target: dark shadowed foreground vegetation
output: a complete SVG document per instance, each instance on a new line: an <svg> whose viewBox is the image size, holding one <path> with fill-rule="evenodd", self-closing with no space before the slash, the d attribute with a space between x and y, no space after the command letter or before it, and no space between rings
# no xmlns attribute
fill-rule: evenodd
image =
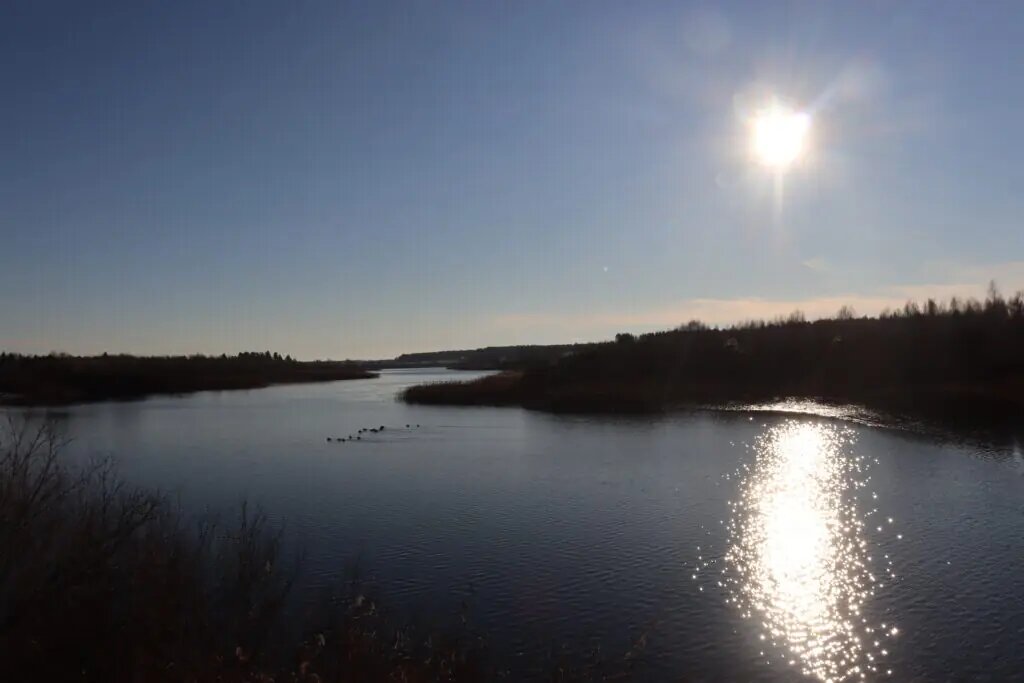
<svg viewBox="0 0 1024 683"><path fill-rule="evenodd" d="M234 356L188 356L142 357L126 355L110 355L78 357L61 354L30 356L0 353L0 402L11 404L55 404L107 400L133 399L155 394L178 394L198 391L260 388L274 384L314 382L377 377L354 363L326 361L302 362L269 352L242 353Z"/></svg>
<svg viewBox="0 0 1024 683"><path fill-rule="evenodd" d="M674 330L641 335L619 334L614 342L599 344L546 365L468 382L437 383L411 387L402 394L405 401L418 403L474 405L520 405L543 410L575 412L653 412L680 405L770 401L787 398L811 398L829 402L854 403L896 414L978 423L1015 421L1024 417L1024 294L1004 299L993 285L986 300L914 303L876 318L858 317L846 306L835 318L807 322L799 312L771 322L753 322L716 330L695 321Z"/></svg>
<svg viewBox="0 0 1024 683"><path fill-rule="evenodd" d="M124 486L107 461L73 469L60 462L60 440L50 427L10 422L0 428L0 670L4 681L288 681L308 683L334 681L469 681L523 678L522 673L498 669L489 662L486 638L466 625L465 611L432 628L415 628L396 619L357 581L348 581L318 601L315 609L297 609L289 598L301 564L282 556L282 539L262 514L244 507L226 525L213 518L189 519L161 494ZM528 665L534 680L623 680L640 651L634 648L612 663L593 656L569 660L563 652Z"/></svg>

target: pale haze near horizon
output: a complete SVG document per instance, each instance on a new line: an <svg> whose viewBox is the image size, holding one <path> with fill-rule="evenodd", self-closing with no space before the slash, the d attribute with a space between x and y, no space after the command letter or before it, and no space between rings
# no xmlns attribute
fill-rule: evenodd
<svg viewBox="0 0 1024 683"><path fill-rule="evenodd" d="M103 3L13 2L0 11L0 349L23 352L214 353L269 349L306 358L380 358L406 352L502 344L574 342L671 327L693 318L721 324L803 310L810 318L832 313L845 303L866 314L927 296L980 295L991 278L1008 292L1024 286L1024 167L1019 115L1024 105L1024 8L1018 3L437 3ZM782 179L750 161L746 117L756 103L773 94L813 115L808 155Z"/></svg>

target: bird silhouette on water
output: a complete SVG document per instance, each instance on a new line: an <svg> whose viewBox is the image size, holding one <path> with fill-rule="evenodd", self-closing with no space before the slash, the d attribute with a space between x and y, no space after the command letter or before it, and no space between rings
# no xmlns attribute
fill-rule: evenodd
<svg viewBox="0 0 1024 683"><path fill-rule="evenodd" d="M359 428L355 435L351 434L346 437L340 437L338 436L325 438L327 442L339 442L362 440L361 435L365 433L379 433L386 430L386 425L381 425L377 427L367 428ZM413 425L409 423L404 426L408 429L415 428L421 428L420 424Z"/></svg>

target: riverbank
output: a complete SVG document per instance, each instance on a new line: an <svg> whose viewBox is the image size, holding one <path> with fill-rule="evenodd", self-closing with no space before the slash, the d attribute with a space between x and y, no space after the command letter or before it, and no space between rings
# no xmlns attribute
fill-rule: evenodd
<svg viewBox="0 0 1024 683"><path fill-rule="evenodd" d="M79 357L62 355L26 356L7 354L0 355L0 405L60 405L85 402L140 399L151 395L184 394L196 392L262 388L277 384L303 383L375 378L379 375L353 363L326 361L304 362L269 353L245 353L234 356L190 356L144 357L126 355Z"/></svg>
<svg viewBox="0 0 1024 683"><path fill-rule="evenodd" d="M640 335L619 334L615 341L597 345L544 366L468 381L411 386L401 397L409 403L440 405L515 405L548 412L603 413L653 413L681 407L775 402L790 399L806 399L838 404L855 404L897 416L977 424L1003 424L1024 422L1024 327L1024 301L1019 294L1006 302L997 293L985 302L910 305L902 312L875 318L855 318L848 314L807 323L798 313L787 319L715 330L694 322L676 330Z"/></svg>
<svg viewBox="0 0 1024 683"><path fill-rule="evenodd" d="M897 418L940 420L970 425L1014 423L1024 419L1024 386L1015 387L1004 383L992 385L937 385L914 387L884 387L871 392L836 395L821 391L747 391L726 387L682 385L678 386L655 382L586 383L549 387L535 377L516 372L507 372L464 382L458 381L417 385L406 389L401 396L402 400L412 404L466 406L516 406L545 412L573 414L653 414L679 409L708 408L782 403L797 400L840 406L857 406Z"/></svg>

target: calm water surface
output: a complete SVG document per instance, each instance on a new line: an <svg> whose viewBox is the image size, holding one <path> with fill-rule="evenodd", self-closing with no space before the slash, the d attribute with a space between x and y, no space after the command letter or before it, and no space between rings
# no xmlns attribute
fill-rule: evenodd
<svg viewBox="0 0 1024 683"><path fill-rule="evenodd" d="M656 419L558 417L515 409L409 407L393 399L409 383L452 378L455 372L387 371L378 379L79 406L59 411L78 456L114 455L129 480L173 491L188 509L227 509L244 497L260 503L275 519L285 520L290 538L306 551L305 594L315 595L357 563L389 601L428 618L453 613L465 599L476 627L490 635L494 655L507 661L517 679L531 676L530 659L561 645L580 651L598 645L613 659L645 635L644 676L650 680L789 680L1024 681L1024 457L1015 441L985 450L823 417L750 412L680 414ZM346 444L325 441L382 425L386 430Z"/></svg>

